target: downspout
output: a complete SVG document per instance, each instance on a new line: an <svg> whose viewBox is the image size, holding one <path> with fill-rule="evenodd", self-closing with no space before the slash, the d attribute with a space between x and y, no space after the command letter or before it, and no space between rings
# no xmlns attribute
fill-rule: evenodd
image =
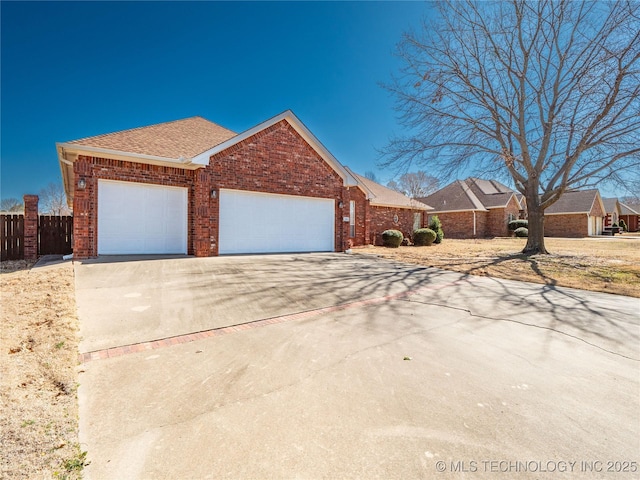
<svg viewBox="0 0 640 480"><path fill-rule="evenodd" d="M473 210L473 237L475 238L477 237L476 232L476 212L477 211Z"/></svg>

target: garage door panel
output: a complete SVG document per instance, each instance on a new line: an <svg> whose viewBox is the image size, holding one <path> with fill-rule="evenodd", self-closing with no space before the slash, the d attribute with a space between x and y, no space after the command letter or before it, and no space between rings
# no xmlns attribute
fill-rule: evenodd
<svg viewBox="0 0 640 480"><path fill-rule="evenodd" d="M187 254L187 189L129 182L120 182L100 180L98 186L98 254Z"/></svg>
<svg viewBox="0 0 640 480"><path fill-rule="evenodd" d="M259 253L329 251L334 251L334 233L335 203L334 199L326 199L230 190L220 190L220 213L219 250L220 254L245 253Z"/></svg>

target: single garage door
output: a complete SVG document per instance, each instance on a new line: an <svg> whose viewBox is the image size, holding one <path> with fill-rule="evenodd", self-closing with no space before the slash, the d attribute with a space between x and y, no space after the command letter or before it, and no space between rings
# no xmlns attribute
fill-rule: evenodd
<svg viewBox="0 0 640 480"><path fill-rule="evenodd" d="M334 251L335 200L331 199L272 194L222 189L220 195L219 254L294 252Z"/></svg>
<svg viewBox="0 0 640 480"><path fill-rule="evenodd" d="M117 254L187 254L187 188L170 187L130 182L122 182L98 180L98 254L106 255Z"/></svg>

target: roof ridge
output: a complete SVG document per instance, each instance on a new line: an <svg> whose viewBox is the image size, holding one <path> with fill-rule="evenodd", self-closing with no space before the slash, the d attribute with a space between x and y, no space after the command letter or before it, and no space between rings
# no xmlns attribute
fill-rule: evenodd
<svg viewBox="0 0 640 480"><path fill-rule="evenodd" d="M486 208L484 205L475 194L471 189L471 188L467 182L469 180L471 180L471 177L463 181L461 180L457 180L461 185L464 193L465 193L471 202L475 207L479 209L486 210Z"/></svg>

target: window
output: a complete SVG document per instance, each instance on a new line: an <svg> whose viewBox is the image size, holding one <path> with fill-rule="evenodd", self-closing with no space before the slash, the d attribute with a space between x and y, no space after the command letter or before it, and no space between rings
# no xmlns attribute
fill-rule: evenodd
<svg viewBox="0 0 640 480"><path fill-rule="evenodd" d="M349 204L349 208L350 234L350 238L354 238L355 236L355 201L351 200Z"/></svg>
<svg viewBox="0 0 640 480"><path fill-rule="evenodd" d="M414 213L413 231L418 230L420 227L421 229L421 218L422 214L418 212Z"/></svg>

